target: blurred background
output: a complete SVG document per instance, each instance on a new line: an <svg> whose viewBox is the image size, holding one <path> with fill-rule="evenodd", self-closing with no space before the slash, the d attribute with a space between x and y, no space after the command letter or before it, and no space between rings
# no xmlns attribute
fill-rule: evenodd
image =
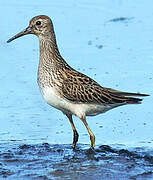
<svg viewBox="0 0 153 180"><path fill-rule="evenodd" d="M132 105L120 107L95 117L87 117L89 125L96 136L96 145L109 144L122 144L130 146L153 146L153 83L153 1L124 0L105 0L101 1L77 0L44 0L30 1L6 0L0 2L0 15L1 19L0 38L0 55L1 59L0 72L0 80L1 84L0 89L0 143L15 141L20 143L34 144L46 142L50 144L71 144L72 140L72 130L68 120L63 114L45 103L40 94L37 83L37 71L39 60L39 42L36 36L31 35L25 36L8 44L5 42L11 37L28 26L30 18L41 14L48 15L53 21L59 49L65 60L74 68L90 76L103 86L113 88L124 91L137 92L150 94L150 97L146 97L141 105ZM90 144L90 140L87 132L83 124L78 118L74 117L74 121L80 135L79 143L84 144Z"/></svg>

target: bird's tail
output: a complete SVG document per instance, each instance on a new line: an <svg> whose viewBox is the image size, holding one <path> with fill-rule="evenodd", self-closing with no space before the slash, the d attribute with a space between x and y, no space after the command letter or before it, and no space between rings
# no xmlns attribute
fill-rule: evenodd
<svg viewBox="0 0 153 180"><path fill-rule="evenodd" d="M140 104L143 99L139 98L134 98L137 97L141 97L150 96L147 94L136 93L124 92L120 91L109 88L107 88L108 92L109 92L113 95L120 97L122 97L121 100L123 98L127 104Z"/></svg>
<svg viewBox="0 0 153 180"><path fill-rule="evenodd" d="M140 98L128 97L127 100L127 104L141 104L141 101L144 100Z"/></svg>

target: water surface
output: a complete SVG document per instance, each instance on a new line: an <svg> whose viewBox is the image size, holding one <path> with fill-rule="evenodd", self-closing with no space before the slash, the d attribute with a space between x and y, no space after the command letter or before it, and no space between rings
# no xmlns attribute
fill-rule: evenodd
<svg viewBox="0 0 153 180"><path fill-rule="evenodd" d="M74 178L83 179L87 178L92 179L99 178L110 179L121 178L146 179L152 178L153 169L152 164L153 134L153 112L152 108L153 96L153 73L152 69L153 65L153 14L152 10L153 4L152 0L145 1L131 0L124 1L118 0L91 1L87 0L82 1L66 0L51 1L47 0L28 1L7 0L0 2L1 26L0 30L1 34L0 41L1 55L0 78L1 83L0 94L0 158L1 168L0 172L1 178L15 179L19 178L66 179ZM78 150L74 153L71 147L72 135L72 130L68 120L62 113L52 108L44 102L40 94L36 81L37 70L39 57L39 45L38 40L35 36L29 35L16 40L8 44L6 42L9 38L28 26L29 21L34 15L45 14L51 17L53 21L60 51L65 60L76 69L90 76L103 86L126 91L147 93L152 96L145 98L141 105L131 105L118 108L101 115L87 119L90 126L96 136L96 148L95 153L89 153L90 142L88 134L85 128L78 118L74 117L74 121L80 135Z"/></svg>

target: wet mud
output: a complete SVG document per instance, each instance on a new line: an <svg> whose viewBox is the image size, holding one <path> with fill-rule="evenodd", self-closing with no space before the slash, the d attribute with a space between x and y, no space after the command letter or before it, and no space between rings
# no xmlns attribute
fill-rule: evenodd
<svg viewBox="0 0 153 180"><path fill-rule="evenodd" d="M71 0L68 4L66 0L60 1L23 1L0 1L1 15L6 17L1 19L2 28L0 29L2 33L0 46L1 50L1 62L0 71L1 87L0 106L1 112L0 117L1 121L0 130L0 179L17 180L51 180L102 180L125 180L129 179L136 180L143 180L153 179L153 147L152 143L153 131L153 113L151 105L153 101L152 91L153 77L152 65L153 59L153 35L152 37L153 28L152 24L153 14L152 9L153 5L153 1L114 1L77 1ZM101 143L100 136L104 138L104 143L115 143L112 145L96 146L95 151L89 150L89 144L77 144L77 149L73 151L71 144L67 144L72 133L69 122L58 112L54 109L48 107L41 98L36 82L36 74L38 62L38 41L29 36L14 42L11 45L6 43L10 36L19 31L26 26L29 20L34 16L44 13L52 18L54 23L60 50L65 60L78 70L88 75L104 86L127 91L147 93L151 95L150 97L145 99L142 105L138 106L128 106L122 109L116 110L104 115L94 117L90 122L90 126L98 139L100 139L97 144ZM81 138L81 142L89 142L88 134L82 134ZM80 133L85 131L84 127L76 121ZM116 143L130 144L132 140L133 148ZM43 141L52 143L53 144L43 143L39 143ZM62 142L66 144L54 144L58 142Z"/></svg>
<svg viewBox="0 0 153 180"><path fill-rule="evenodd" d="M0 145L0 179L38 179L78 179L83 180L87 178L91 180L98 179L96 180L105 179L153 179L153 150L148 149L144 148L132 148L128 149L123 146L111 146L104 145L96 147L95 151L88 149L88 145L78 145L75 151L71 148L71 145L51 145L47 143L32 145L26 144L6 143Z"/></svg>

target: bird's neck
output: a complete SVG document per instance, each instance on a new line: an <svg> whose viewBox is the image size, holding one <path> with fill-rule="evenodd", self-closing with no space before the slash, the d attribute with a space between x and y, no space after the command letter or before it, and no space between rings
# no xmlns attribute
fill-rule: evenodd
<svg viewBox="0 0 153 180"><path fill-rule="evenodd" d="M56 41L55 36L53 33L52 35L43 37L44 36L40 36L39 38L40 50L40 59L45 59L49 61L53 61L55 58L57 54L57 56L60 55L57 45Z"/></svg>
<svg viewBox="0 0 153 180"><path fill-rule="evenodd" d="M55 35L53 32L50 36L44 37L39 37L40 47L40 57L39 68L45 69L46 67L55 68L61 68L63 66L68 66L68 65L65 60L64 60L60 54L56 41Z"/></svg>
<svg viewBox="0 0 153 180"><path fill-rule="evenodd" d="M57 57L60 57L60 53L59 53L55 38L49 37L48 38L41 36L43 37L39 37L40 52L40 56L38 72L38 78L37 80L40 87L40 89L41 89L51 83L50 82L51 77L53 77L52 75L55 71L56 70L58 65Z"/></svg>

